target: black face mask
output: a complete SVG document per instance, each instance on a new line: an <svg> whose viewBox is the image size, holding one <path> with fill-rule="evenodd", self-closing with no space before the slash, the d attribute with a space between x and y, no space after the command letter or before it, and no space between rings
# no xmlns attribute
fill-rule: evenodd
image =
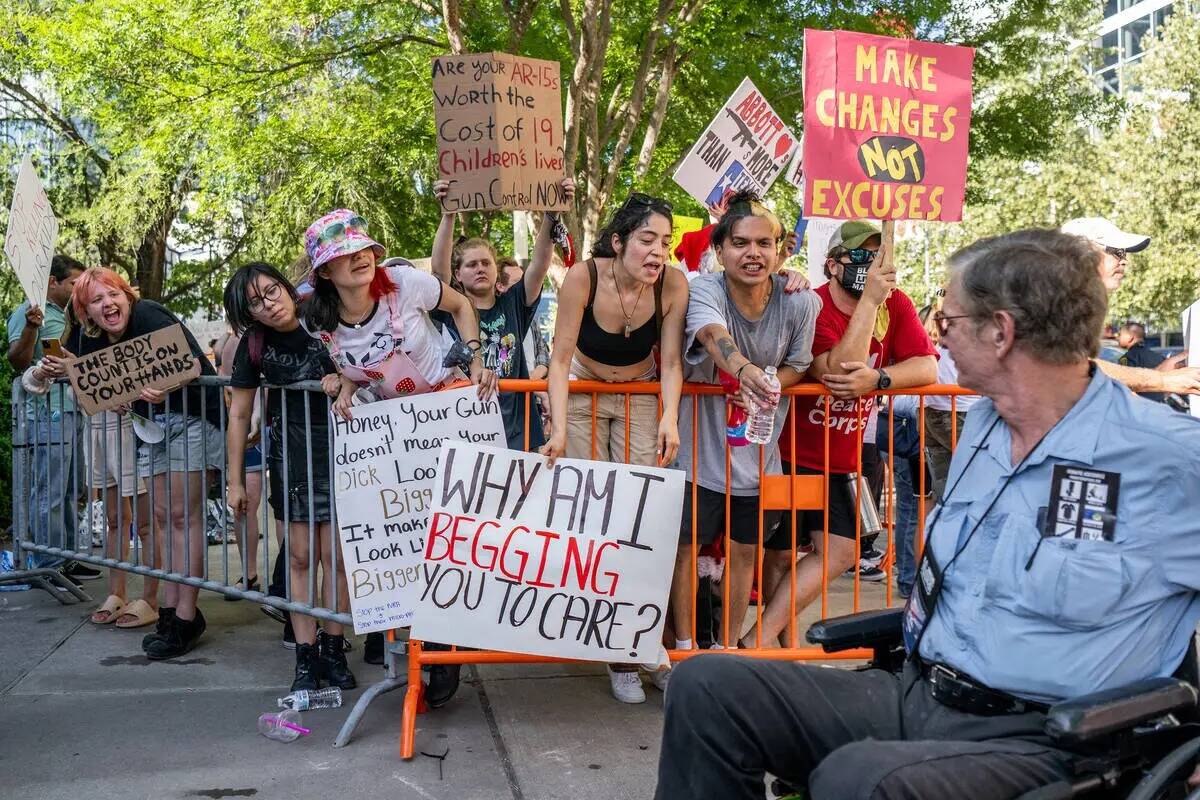
<svg viewBox="0 0 1200 800"><path fill-rule="evenodd" d="M842 287L855 298L861 297L864 291L870 264L848 264L842 263L842 271L840 281Z"/></svg>

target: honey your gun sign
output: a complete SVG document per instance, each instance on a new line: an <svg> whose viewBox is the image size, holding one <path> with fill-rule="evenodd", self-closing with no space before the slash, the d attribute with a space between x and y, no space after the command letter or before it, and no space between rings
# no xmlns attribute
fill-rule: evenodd
<svg viewBox="0 0 1200 800"><path fill-rule="evenodd" d="M421 565L433 495L437 459L443 442L450 440L503 445L506 438L497 400L479 401L476 386L354 406L351 421L334 415L334 482L338 529L343 549L342 562L350 596L355 632L362 633L408 626L424 583Z"/></svg>
<svg viewBox="0 0 1200 800"><path fill-rule="evenodd" d="M560 458L552 469L540 455L448 441L442 447L424 556L423 587L412 629L413 637L464 646L602 662L645 663L658 661L682 509L684 475L683 471Z"/></svg>

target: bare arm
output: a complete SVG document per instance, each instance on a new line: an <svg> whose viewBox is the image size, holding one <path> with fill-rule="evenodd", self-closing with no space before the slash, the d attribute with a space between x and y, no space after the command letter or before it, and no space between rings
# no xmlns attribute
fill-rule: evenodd
<svg viewBox="0 0 1200 800"><path fill-rule="evenodd" d="M19 338L10 344L7 354L9 362L17 372L22 372L29 367L32 362L39 330L44 318L42 310L36 306L31 306L26 313L26 321Z"/></svg>
<svg viewBox="0 0 1200 800"><path fill-rule="evenodd" d="M252 388L234 388L228 417L226 438L228 489L227 501L237 518L245 512L244 455L256 391Z"/></svg>
<svg viewBox="0 0 1200 800"><path fill-rule="evenodd" d="M432 274L444 283L449 285L451 278L451 265L456 215L452 213L442 215L432 246L431 263Z"/></svg>
<svg viewBox="0 0 1200 800"><path fill-rule="evenodd" d="M686 276L676 270L669 270L664 275L665 310L660 337L660 354L662 414L659 427L658 453L661 466L674 461L679 445L678 422L678 411L683 381L682 372L682 350L688 302L688 288Z"/></svg>
<svg viewBox="0 0 1200 800"><path fill-rule="evenodd" d="M937 383L937 359L933 356L917 356L884 368L891 381L891 389L898 389L929 385Z"/></svg>
<svg viewBox="0 0 1200 800"><path fill-rule="evenodd" d="M695 339L701 343L718 368L735 377L739 380L742 396L742 403L751 409L755 405L770 406L773 391L772 387L767 383L765 371L742 354L725 326L717 324L710 324L699 330Z"/></svg>
<svg viewBox="0 0 1200 800"><path fill-rule="evenodd" d="M558 295L558 306L554 342L548 373L548 386L552 432L551 439L543 449L544 453L553 459L564 453L566 444L566 425L570 364L576 350L578 334L587 297L589 277L586 268L576 268L569 271Z"/></svg>
<svg viewBox="0 0 1200 800"><path fill-rule="evenodd" d="M1183 394L1200 394L1200 368L1184 368L1163 370L1125 366L1094 358L1094 363L1108 376L1120 382L1134 392L1167 392Z"/></svg>

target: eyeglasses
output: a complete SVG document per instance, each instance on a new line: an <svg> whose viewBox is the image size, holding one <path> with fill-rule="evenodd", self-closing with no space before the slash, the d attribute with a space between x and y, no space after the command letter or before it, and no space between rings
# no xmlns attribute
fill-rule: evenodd
<svg viewBox="0 0 1200 800"><path fill-rule="evenodd" d="M264 291L249 298L248 304L252 313L259 313L264 310L267 300L274 304L280 300L282 293L282 286L276 282L272 282Z"/></svg>
<svg viewBox="0 0 1200 800"><path fill-rule="evenodd" d="M862 265L869 265L875 258L877 251L870 250L865 248L856 248L845 251L844 255L850 258L850 264L861 266Z"/></svg>
<svg viewBox="0 0 1200 800"><path fill-rule="evenodd" d="M951 326L949 323L952 319L969 318L973 315L968 314L950 315L945 315L940 311L934 313L933 318L938 330L939 336L943 337L947 335Z"/></svg>
<svg viewBox="0 0 1200 800"><path fill-rule="evenodd" d="M1119 260L1126 260L1128 251L1124 248L1114 248L1116 247L1105 246L1105 251Z"/></svg>
<svg viewBox="0 0 1200 800"><path fill-rule="evenodd" d="M340 221L331 223L324 228L318 238L319 242L323 244L345 240L348 232L360 233L366 236L367 222L362 216L355 215L344 222Z"/></svg>

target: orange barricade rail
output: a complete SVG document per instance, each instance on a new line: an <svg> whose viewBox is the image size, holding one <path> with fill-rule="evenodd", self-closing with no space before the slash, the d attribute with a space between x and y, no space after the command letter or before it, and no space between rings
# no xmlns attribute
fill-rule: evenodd
<svg viewBox="0 0 1200 800"><path fill-rule="evenodd" d="M760 496L754 575L761 596L756 608L756 640L753 647L727 651L743 657L796 661L860 660L871 656L867 649L828 654L818 647L799 646L796 599L796 568L799 558L791 558L789 622L782 647L766 647L761 640L763 556L763 511L823 510L825 522L819 618L830 616L828 565L829 443L831 394L820 384L805 383L783 390L785 396L823 396L825 467L824 475L763 475L764 449L759 446ZM422 666L446 664L561 663L567 659L507 652L457 649L426 651L419 640L408 641L408 685L404 703L400 749L401 758L410 759L414 752L417 713L424 711ZM925 446L925 404L929 396L950 396L952 414L956 413L955 397L971 393L955 385L933 385L870 393L881 396L917 396L920 450L918 475L912 477L918 498L917 531L914 543L914 560L919 560L926 515ZM886 415L889 443L880 517L887 539L881 607L895 604L890 567L895 558L894 409L890 403ZM572 380L569 385L570 393L592 395L592 448L595 457L597 395L625 394L625 463L629 461L629 418L631 395L658 395L662 386L657 382L610 383ZM500 380L500 391L524 394L525 446L528 451L529 421L533 406L533 392L547 392L547 381ZM719 385L684 384L680 403L692 403L692 419L697 420L700 396L725 394ZM723 640L729 642L730 581L722 580ZM856 557L851 607L838 610L838 614L861 611L861 581ZM692 626L689 638L696 642L697 559L693 559L691 572ZM863 491L862 450L865 413L859 403L857 474ZM694 483L698 470L698 425L691 426L693 462L687 479ZM730 546L730 494L726 492L724 550L728 575ZM672 662L715 650L686 650L668 650ZM698 492L692 492L692 546L697 555L696 505ZM793 448L796 434L796 404L791 403L788 411ZM790 515L792 553L796 552L798 537L795 515ZM862 516L856 513L855 547L860 544ZM731 473L731 448L726 444L726 487ZM956 445L957 426L951 425L951 438ZM878 424L886 424L882 413Z"/></svg>

